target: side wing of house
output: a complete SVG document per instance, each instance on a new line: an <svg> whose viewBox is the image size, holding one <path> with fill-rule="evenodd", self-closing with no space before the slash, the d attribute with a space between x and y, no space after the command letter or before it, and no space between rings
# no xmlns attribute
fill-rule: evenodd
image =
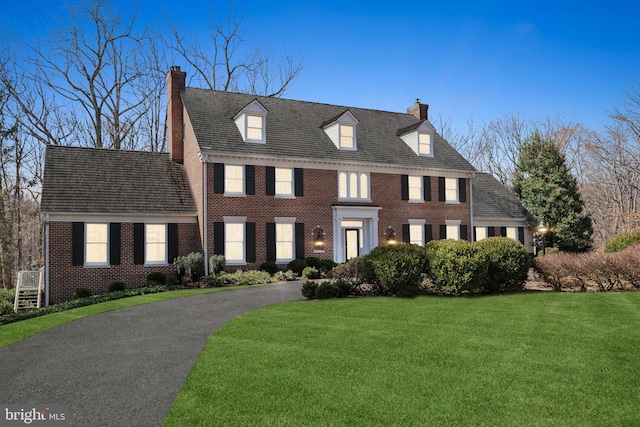
<svg viewBox="0 0 640 427"><path fill-rule="evenodd" d="M46 150L41 210L45 217L47 301L54 303L69 300L76 288L89 288L93 294L105 293L112 282L125 282L129 288L145 285L147 275L152 272L163 272L171 282L176 280L172 264L175 257L201 250L195 205L183 166L171 161L168 154L90 149L86 148L50 146Z"/></svg>

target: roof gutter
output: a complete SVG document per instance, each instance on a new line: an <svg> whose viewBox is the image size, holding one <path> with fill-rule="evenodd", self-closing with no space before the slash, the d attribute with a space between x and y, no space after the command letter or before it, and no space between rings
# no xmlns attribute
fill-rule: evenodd
<svg viewBox="0 0 640 427"><path fill-rule="evenodd" d="M470 202L470 219L471 237L470 241L475 243L475 235L474 216L473 193L473 184L475 177L475 172L471 172L471 179L469 180L470 194L469 198Z"/></svg>
<svg viewBox="0 0 640 427"><path fill-rule="evenodd" d="M208 248L208 207L207 170L207 159L205 156L201 156L202 171L203 187L203 242L204 264L204 273L205 277L209 275Z"/></svg>

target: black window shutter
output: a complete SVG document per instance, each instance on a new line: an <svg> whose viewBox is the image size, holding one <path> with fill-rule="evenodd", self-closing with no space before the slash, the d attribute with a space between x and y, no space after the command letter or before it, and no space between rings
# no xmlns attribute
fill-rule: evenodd
<svg viewBox="0 0 640 427"><path fill-rule="evenodd" d="M266 195L271 196L275 195L275 167L270 166L266 166Z"/></svg>
<svg viewBox="0 0 640 427"><path fill-rule="evenodd" d="M225 237L224 234L224 222L214 222L214 254L221 255L225 255L224 248Z"/></svg>
<svg viewBox="0 0 640 427"><path fill-rule="evenodd" d="M405 243L410 243L410 233L409 228L410 230L409 224L402 224L402 241Z"/></svg>
<svg viewBox="0 0 640 427"><path fill-rule="evenodd" d="M488 227L487 230L487 236L490 237L495 237L495 227Z"/></svg>
<svg viewBox="0 0 640 427"><path fill-rule="evenodd" d="M110 265L120 265L121 261L121 223L109 223L109 257Z"/></svg>
<svg viewBox="0 0 640 427"><path fill-rule="evenodd" d="M433 240L433 228L431 224L425 224L424 228L425 234L425 240L424 238L425 244Z"/></svg>
<svg viewBox="0 0 640 427"><path fill-rule="evenodd" d="M466 225L460 225L460 238L463 240L468 240L468 226Z"/></svg>
<svg viewBox="0 0 640 427"><path fill-rule="evenodd" d="M401 175L401 199L404 200L409 200L409 192L408 179L408 175Z"/></svg>
<svg viewBox="0 0 640 427"><path fill-rule="evenodd" d="M447 238L446 233L446 225L440 225L440 233L439 238L441 239L445 239Z"/></svg>
<svg viewBox="0 0 640 427"><path fill-rule="evenodd" d="M474 227L473 230L473 239L472 239L474 242L477 241L477 228L479 227Z"/></svg>
<svg viewBox="0 0 640 427"><path fill-rule="evenodd" d="M256 224L253 222L248 222L245 224L246 242L246 262L256 262Z"/></svg>
<svg viewBox="0 0 640 427"><path fill-rule="evenodd" d="M505 237L507 236L507 228L505 227L500 227L500 236Z"/></svg>
<svg viewBox="0 0 640 427"><path fill-rule="evenodd" d="M427 201L431 201L431 177L429 176L424 176L423 179L423 184L424 200Z"/></svg>
<svg viewBox="0 0 640 427"><path fill-rule="evenodd" d="M84 223L80 222L72 222L72 265L77 266L84 264Z"/></svg>
<svg viewBox="0 0 640 427"><path fill-rule="evenodd" d="M276 251L275 228L275 223L266 223L266 253L267 261L274 261L275 263L276 257Z"/></svg>
<svg viewBox="0 0 640 427"><path fill-rule="evenodd" d="M245 191L247 195L255 195L255 165L245 165Z"/></svg>
<svg viewBox="0 0 640 427"><path fill-rule="evenodd" d="M133 228L134 232L134 264L139 265L144 264L144 260L145 258L144 254L145 244L144 228L144 223L135 223Z"/></svg>
<svg viewBox="0 0 640 427"><path fill-rule="evenodd" d="M458 184L459 196L459 201L461 202L465 202L467 201L466 192L466 179L464 178L459 178Z"/></svg>
<svg viewBox="0 0 640 427"><path fill-rule="evenodd" d="M445 198L445 179L444 177L440 177L438 178L439 188L439 201L443 202L443 201L447 200Z"/></svg>
<svg viewBox="0 0 640 427"><path fill-rule="evenodd" d="M296 259L305 259L305 240L304 223L295 223L295 241Z"/></svg>
<svg viewBox="0 0 640 427"><path fill-rule="evenodd" d="M297 197L301 197L304 196L304 176L303 169L301 168L295 168L294 171L294 189L295 193L293 194Z"/></svg>
<svg viewBox="0 0 640 427"><path fill-rule="evenodd" d="M518 227L518 239L522 244L526 243L524 241L524 227Z"/></svg>
<svg viewBox="0 0 640 427"><path fill-rule="evenodd" d="M214 163L214 193L220 194L224 194L224 183L225 177L224 168L224 164L218 163Z"/></svg>
<svg viewBox="0 0 640 427"><path fill-rule="evenodd" d="M179 246L178 227L178 223L168 223L168 263L172 264L179 255Z"/></svg>

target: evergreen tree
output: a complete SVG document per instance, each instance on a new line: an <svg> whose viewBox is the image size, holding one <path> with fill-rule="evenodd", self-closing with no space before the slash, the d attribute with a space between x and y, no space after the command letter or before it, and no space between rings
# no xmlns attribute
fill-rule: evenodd
<svg viewBox="0 0 640 427"><path fill-rule="evenodd" d="M556 245L561 251L582 252L591 248L593 230L591 217L583 213L584 204L579 191L577 181L567 168L564 156L552 140L542 138L539 134L535 133L527 139L520 149L518 161L513 181L513 189L525 208L540 221L544 222L550 229L549 234L551 245Z"/></svg>

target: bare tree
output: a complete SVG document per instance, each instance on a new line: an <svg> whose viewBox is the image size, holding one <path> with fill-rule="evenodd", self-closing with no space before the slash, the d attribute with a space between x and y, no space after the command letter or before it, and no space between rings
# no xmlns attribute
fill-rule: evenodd
<svg viewBox="0 0 640 427"><path fill-rule="evenodd" d="M158 49L149 49L149 45L154 42L154 34L145 29L136 30L137 15L135 10L128 14L117 13L104 0L86 0L68 9L68 17L49 33L47 38L33 46L23 41L14 44L14 55L4 55L0 70L0 80L23 117L20 124L26 132L45 144L70 144L87 145L99 148L124 148L135 136L142 118L155 102L159 102L157 86L163 86L164 71L158 71Z"/></svg>
<svg viewBox="0 0 640 427"><path fill-rule="evenodd" d="M270 46L266 45L247 49L247 34L243 27L244 16L237 17L232 11L224 18L216 18L212 15L204 42L196 34L191 38L170 23L171 33L171 47L193 71L191 81L204 88L215 90L242 92L274 97L282 96L303 69L302 62L295 59L286 52L280 57L274 54Z"/></svg>

